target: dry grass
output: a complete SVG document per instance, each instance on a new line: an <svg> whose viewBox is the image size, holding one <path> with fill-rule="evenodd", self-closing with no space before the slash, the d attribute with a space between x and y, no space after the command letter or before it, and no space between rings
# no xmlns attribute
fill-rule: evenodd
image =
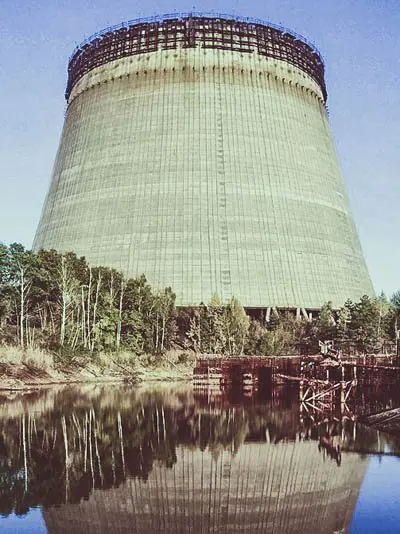
<svg viewBox="0 0 400 534"><path fill-rule="evenodd" d="M109 353L101 352L96 354L93 359L93 363L101 369L101 370L106 371L113 369L120 366L123 368L131 371L135 370L138 365L138 357L133 353L124 351L117 353Z"/></svg>
<svg viewBox="0 0 400 534"><path fill-rule="evenodd" d="M0 363L4 363L18 365L24 364L30 367L46 371L53 369L53 356L39 348L29 348L23 349L22 347L6 345L0 345Z"/></svg>
<svg viewBox="0 0 400 534"><path fill-rule="evenodd" d="M170 351L165 354L156 356L144 354L140 355L127 351L122 351L118 353L98 353L92 362L101 370L103 374L112 371L125 371L128 373L138 374L144 380L165 380L184 379L192 376L194 361L194 356L188 354L176 351Z"/></svg>
<svg viewBox="0 0 400 534"><path fill-rule="evenodd" d="M26 384L43 384L51 381L58 382L75 380L80 381L94 380L105 381L119 380L136 377L146 381L169 382L179 380L189 380L192 376L194 361L194 355L173 351L158 356L140 355L127 351L123 351L119 353L96 353L86 360L83 365L79 365L74 368L68 367L64 368L54 361L53 355L38 348L24 348L8 345L0 345L0 364L4 366L0 372L0 389L20 389Z"/></svg>

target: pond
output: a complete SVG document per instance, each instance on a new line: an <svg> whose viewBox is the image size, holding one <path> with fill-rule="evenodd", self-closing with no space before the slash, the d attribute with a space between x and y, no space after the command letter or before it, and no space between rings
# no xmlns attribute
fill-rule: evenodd
<svg viewBox="0 0 400 534"><path fill-rule="evenodd" d="M86 385L65 387L0 397L0 532L94 533L265 533L398 533L400 521L400 438L368 428L356 422L352 405L340 413L317 406L302 406L295 387L277 387L267 396L231 396L209 391L197 392L181 386L160 388ZM377 402L376 391L361 391L358 398L369 397ZM386 396L384 402L392 407L393 401Z"/></svg>

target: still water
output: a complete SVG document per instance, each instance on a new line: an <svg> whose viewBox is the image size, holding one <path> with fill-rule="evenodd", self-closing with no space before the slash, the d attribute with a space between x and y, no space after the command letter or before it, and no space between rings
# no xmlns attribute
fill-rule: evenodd
<svg viewBox="0 0 400 534"><path fill-rule="evenodd" d="M280 387L264 399L256 396L235 398L178 388L147 389L116 386L68 387L0 397L0 532L69 533L239 533L400 533L400 438L373 430L354 422L355 407L350 406L338 413L319 406L301 406L297 389ZM377 402L375 393L362 391L360 399L370 398ZM393 405L392 400L385 398L386 405Z"/></svg>

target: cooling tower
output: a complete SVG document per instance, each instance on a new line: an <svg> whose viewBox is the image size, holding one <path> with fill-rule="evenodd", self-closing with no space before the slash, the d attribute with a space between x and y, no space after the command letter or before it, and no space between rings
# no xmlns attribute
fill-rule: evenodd
<svg viewBox="0 0 400 534"><path fill-rule="evenodd" d="M133 277L144 273L154 287L171 286L177 294L177 305L195 305L208 302L215 291L225 300L235 295L246 307L318 308L329 300L336 306L373 292L341 176L327 116L323 61L317 49L303 38L283 28L254 19L204 14L176 14L148 19L135 20L100 32L77 47L69 62L66 118L51 182L34 243L34 250L52 248L84 255L90 263L114 267Z"/></svg>

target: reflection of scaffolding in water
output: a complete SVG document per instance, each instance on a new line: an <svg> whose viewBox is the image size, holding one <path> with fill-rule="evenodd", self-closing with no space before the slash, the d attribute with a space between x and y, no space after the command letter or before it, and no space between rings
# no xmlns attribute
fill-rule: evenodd
<svg viewBox="0 0 400 534"><path fill-rule="evenodd" d="M299 382L300 423L305 424L304 415L308 418L310 424L318 429L319 440L318 449L324 456L333 459L340 467L342 459L342 448L345 441L344 436L344 420L353 421L353 432L356 432L355 418L348 405L348 401L357 386L357 379L345 380L345 368L340 365L333 369L334 373L330 374L330 367L326 369L327 380L309 379L302 376ZM329 378L340 373L342 380L331 382Z"/></svg>
<svg viewBox="0 0 400 534"><path fill-rule="evenodd" d="M349 398L357 384L357 380L342 381L334 383L317 380L301 380L299 389L300 403L300 409L309 412L331 412L337 410L340 406L340 412L350 414L350 410L347 403Z"/></svg>

